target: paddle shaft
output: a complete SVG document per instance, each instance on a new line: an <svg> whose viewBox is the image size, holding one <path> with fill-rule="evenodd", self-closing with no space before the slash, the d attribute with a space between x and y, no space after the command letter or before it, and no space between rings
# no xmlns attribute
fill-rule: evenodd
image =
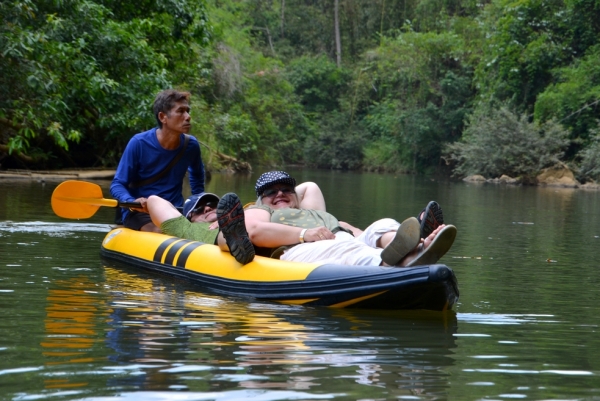
<svg viewBox="0 0 600 401"><path fill-rule="evenodd" d="M140 208L141 204L138 202L120 202L114 199L98 198L89 198L71 197L55 196L54 199L65 202L80 203L97 206L119 207L128 208Z"/></svg>

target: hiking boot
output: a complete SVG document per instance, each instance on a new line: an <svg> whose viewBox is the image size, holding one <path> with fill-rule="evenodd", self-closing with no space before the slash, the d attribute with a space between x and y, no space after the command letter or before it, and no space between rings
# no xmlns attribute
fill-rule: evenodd
<svg viewBox="0 0 600 401"><path fill-rule="evenodd" d="M239 263L246 264L250 262L254 259L255 253L254 247L250 240L245 225L245 220L244 211L239 198L235 193L227 193L219 201L217 207L217 215L219 227L227 243L230 252Z"/></svg>

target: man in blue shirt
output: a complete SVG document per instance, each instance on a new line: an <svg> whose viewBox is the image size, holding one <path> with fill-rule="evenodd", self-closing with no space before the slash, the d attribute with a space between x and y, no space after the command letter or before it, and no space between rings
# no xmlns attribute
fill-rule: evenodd
<svg viewBox="0 0 600 401"><path fill-rule="evenodd" d="M188 171L192 194L204 192L205 173L198 141L192 135L185 135L190 131L191 123L189 100L191 94L174 90L164 90L156 96L152 109L159 127L134 135L129 142L122 156L110 189L112 196L122 202L139 202L142 206L138 209L121 209L124 226L135 230L160 232L149 216L146 204L147 198L152 195L157 195L171 202L174 206L181 207L183 203L182 186L185 175Z"/></svg>

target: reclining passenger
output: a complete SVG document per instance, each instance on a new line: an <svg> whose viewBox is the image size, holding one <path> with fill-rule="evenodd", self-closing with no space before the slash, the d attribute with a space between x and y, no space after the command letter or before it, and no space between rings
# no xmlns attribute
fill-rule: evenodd
<svg viewBox="0 0 600 401"><path fill-rule="evenodd" d="M260 247L275 248L286 246L279 258L287 261L330 263L345 265L369 265L402 266L426 265L435 263L449 250L456 236L456 228L451 225L444 225L440 207L434 201L420 214L421 222L413 217L406 219L401 224L391 218L376 221L354 238L353 227L339 221L332 215L322 210L303 208L295 192L296 180L283 171L271 171L260 176L255 186L258 199L255 205L244 210L237 195L228 192L219 202L217 208L218 223L231 254L241 263L253 259L254 251L249 242ZM224 249L223 243L219 240L219 245Z"/></svg>
<svg viewBox="0 0 600 401"><path fill-rule="evenodd" d="M147 201L147 208L154 224L165 234L206 243L219 245L223 249L228 250L226 243L222 235L220 236L217 222L216 207L220 199L217 195L210 193L202 193L188 197L183 206L183 214L178 211L170 202L158 196L148 196ZM326 207L323 195L319 187L314 182L306 182L296 186L295 191L302 207L324 211ZM254 248L249 240L241 245L244 246L243 252L237 255L243 254L243 258L237 260L244 264L250 262L254 257Z"/></svg>
<svg viewBox="0 0 600 401"><path fill-rule="evenodd" d="M217 216L215 207L220 198L214 194L205 193L191 196L184 204L183 215L167 201L157 196L148 197L148 209L153 221L164 233L182 238L216 244L225 250L229 249L227 241L217 228L216 220ZM293 184L285 192L293 193L301 208L310 209L314 212L325 211L325 203L322 193L316 184L309 182L301 184L294 188L295 180L285 173L281 173L284 180ZM254 250L245 231L245 225L225 224L225 231L228 235L232 253L241 264L249 263L254 257ZM419 215L420 224L419 228L421 238L425 239L423 246L428 247L437 232L435 230L443 221L442 211L438 204L432 201ZM390 219L385 219L381 222L391 224L392 230L380 235L371 226L366 234L347 223L339 222L340 227L350 230L360 238L375 239L375 247L386 247L396 235L399 224ZM411 264L434 263L444 254L438 250L447 241L438 241L436 245ZM273 195L267 190L270 183L272 187L276 183L265 179L273 175L267 173L260 177L261 189L257 183L258 203L262 203L265 194L276 198L278 194ZM388 247L388 258L399 258L395 249L407 246L414 242L414 238L406 245L402 244L402 233L397 238L396 243L401 242L395 247ZM304 235L305 242L311 242L316 230L306 228ZM278 241L274 246L293 245L294 241ZM230 222L243 221L245 216L241 213L241 218L233 219ZM414 224L406 223L405 230L411 225L414 232ZM222 209L231 211L231 201L228 208ZM241 203L235 209L241 211ZM241 234L235 234L241 227ZM298 234L296 243L300 243ZM234 207L240 202L234 202ZM407 251L400 249L400 253Z"/></svg>

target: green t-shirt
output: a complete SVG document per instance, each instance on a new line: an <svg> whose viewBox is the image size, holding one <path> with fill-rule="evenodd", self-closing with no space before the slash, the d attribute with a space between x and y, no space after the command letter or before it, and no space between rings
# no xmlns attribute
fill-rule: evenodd
<svg viewBox="0 0 600 401"><path fill-rule="evenodd" d="M203 242L209 244L216 244L216 239L220 229L209 229L210 223L199 222L197 223L192 223L183 216L179 216L165 221L160 226L162 232L165 234L190 240Z"/></svg>
<svg viewBox="0 0 600 401"><path fill-rule="evenodd" d="M298 209L292 208L276 209L272 209L264 205L259 206L252 206L252 208L257 208L268 211L271 215L271 222L297 227L310 229L323 226L334 232L339 230L339 221L332 215L324 211L308 209Z"/></svg>

